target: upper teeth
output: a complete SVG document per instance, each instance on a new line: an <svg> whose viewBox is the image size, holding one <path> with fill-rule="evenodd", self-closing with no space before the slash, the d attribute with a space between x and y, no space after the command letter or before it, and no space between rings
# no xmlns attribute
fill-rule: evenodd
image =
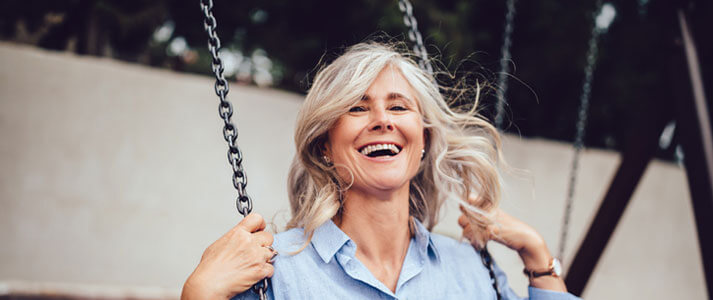
<svg viewBox="0 0 713 300"><path fill-rule="evenodd" d="M364 155L368 155L373 152L375 151L384 150L389 150L393 152L391 153L398 154L400 151L396 145L392 144L372 144L374 145L369 145L363 148L360 152Z"/></svg>

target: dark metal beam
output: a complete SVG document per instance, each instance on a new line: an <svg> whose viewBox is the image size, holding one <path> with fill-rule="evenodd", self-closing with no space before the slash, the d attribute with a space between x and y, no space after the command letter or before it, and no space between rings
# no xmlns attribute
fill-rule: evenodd
<svg viewBox="0 0 713 300"><path fill-rule="evenodd" d="M666 113L659 110L655 112L645 112L638 114L639 118L629 133L626 145L622 154L622 160L618 169L589 229L576 254L566 275L565 280L568 289L571 293L581 296L584 289L627 205L646 168L656 151L659 137L667 121Z"/></svg>
<svg viewBox="0 0 713 300"><path fill-rule="evenodd" d="M669 109L668 103L675 102L677 129L684 149L686 169L706 281L709 294L713 291L713 216L713 138L699 66L694 44L687 26L685 15L679 10L676 24L681 30L675 39L677 46L673 47L668 73L673 78L668 101L651 103L652 107ZM638 129L632 130L625 148L620 166L600 207L574 259L565 279L569 292L581 296L591 275L623 213L646 167L656 151L656 142L667 120L659 109L656 113L640 112L640 116L651 116L649 120L644 119L637 121Z"/></svg>
<svg viewBox="0 0 713 300"><path fill-rule="evenodd" d="M709 296L713 293L713 137L711 125L696 48L690 31L685 13L679 9L678 14L678 22L681 30L680 51L686 54L680 57L675 74L674 88L682 92L677 100L677 125L683 145L684 159L695 220L706 282Z"/></svg>

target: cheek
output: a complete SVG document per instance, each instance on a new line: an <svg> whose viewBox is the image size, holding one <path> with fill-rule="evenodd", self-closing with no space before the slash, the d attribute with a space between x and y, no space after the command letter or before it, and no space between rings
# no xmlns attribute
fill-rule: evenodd
<svg viewBox="0 0 713 300"><path fill-rule="evenodd" d="M409 125L407 130L408 134L408 139L413 143L422 147L422 149L425 145L425 131L420 119L420 118L412 121Z"/></svg>
<svg viewBox="0 0 713 300"><path fill-rule="evenodd" d="M352 148L353 142L358 134L358 130L354 130L355 126L354 122L350 120L346 120L342 118L335 125L329 132L329 144L331 149L332 155L340 156L343 152L347 151Z"/></svg>

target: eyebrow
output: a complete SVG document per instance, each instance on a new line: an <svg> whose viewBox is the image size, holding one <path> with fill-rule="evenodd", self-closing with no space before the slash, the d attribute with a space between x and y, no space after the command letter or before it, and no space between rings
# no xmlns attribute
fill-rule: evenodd
<svg viewBox="0 0 713 300"><path fill-rule="evenodd" d="M389 100L400 99L404 99L408 101L409 103L414 104L414 103L411 99L400 93L396 92L391 92L387 95L387 99ZM371 99L372 98L368 95L366 94L362 96L361 100L363 101L367 101Z"/></svg>

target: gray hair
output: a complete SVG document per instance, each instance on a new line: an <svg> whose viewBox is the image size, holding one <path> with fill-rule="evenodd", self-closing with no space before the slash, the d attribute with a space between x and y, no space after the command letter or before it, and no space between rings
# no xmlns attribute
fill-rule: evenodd
<svg viewBox="0 0 713 300"><path fill-rule="evenodd" d="M497 167L501 159L499 133L489 122L477 114L477 103L480 92L480 85L476 83L473 103L468 110L451 109L432 76L421 70L408 54L401 54L397 46L368 42L349 47L344 54L318 72L299 112L295 134L296 154L289 172L288 189L292 216L286 228L303 227L310 239L315 229L339 213L341 206L341 194L351 185L342 181L334 166L326 164L322 158L328 131L342 115L358 102L380 72L387 66L392 66L402 74L414 90L422 115L426 139L426 154L415 177L410 180L409 214L424 224L430 230L438 221L440 207L450 196L464 200L473 195L477 195L468 202L468 206L482 212L475 217L476 228L484 229L493 222L486 212L497 207L500 197L500 178ZM477 243L486 241L481 231Z"/></svg>

